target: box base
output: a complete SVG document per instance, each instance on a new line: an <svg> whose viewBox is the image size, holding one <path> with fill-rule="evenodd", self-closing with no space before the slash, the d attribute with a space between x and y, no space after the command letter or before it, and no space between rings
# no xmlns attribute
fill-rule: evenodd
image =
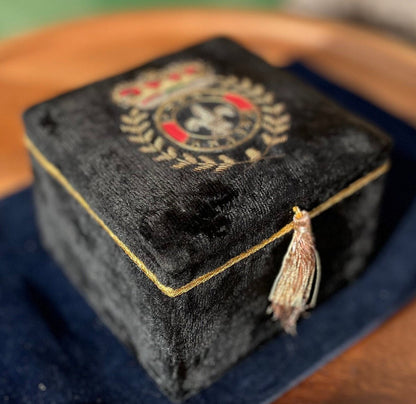
<svg viewBox="0 0 416 404"><path fill-rule="evenodd" d="M2 236L0 240L2 280L0 297L3 309L2 327L7 343L0 345L8 351L0 352L5 367L0 384L0 391L15 401L35 402L80 400L86 402L100 401L147 402L164 403L168 402L134 359L112 336L71 286L39 245L34 224L29 191L1 202L0 207ZM395 229L395 234L370 268L355 284L339 293L314 311L313 321L303 321L299 327L300 338L281 336L265 345L232 369L211 387L191 399L189 403L229 402L259 402L270 401L378 323L414 294L416 287L412 256L416 258L411 243L416 233L416 207L409 211L401 226L396 228L398 221L415 196L415 182L405 174L416 167L415 131L350 94L334 87L334 94L350 108L361 108L368 119L380 120L379 124L395 135L396 150L393 159L393 167L387 187L387 205L382 216L381 241ZM19 369L20 383L16 388L17 378L6 369ZM323 82L322 89L328 89L328 84ZM41 382L47 390L38 389ZM325 337L325 347L320 343Z"/></svg>

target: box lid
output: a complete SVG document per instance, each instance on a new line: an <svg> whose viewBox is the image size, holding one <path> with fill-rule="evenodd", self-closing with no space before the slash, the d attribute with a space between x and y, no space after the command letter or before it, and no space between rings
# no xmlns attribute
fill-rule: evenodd
<svg viewBox="0 0 416 404"><path fill-rule="evenodd" d="M289 74L273 67L231 40L218 38L151 62L138 68L67 93L32 107L24 115L28 146L33 156L84 208L163 293L173 297L181 294L225 270L290 230L293 205L318 212L385 172L390 144L389 138L372 126L354 116Z"/></svg>

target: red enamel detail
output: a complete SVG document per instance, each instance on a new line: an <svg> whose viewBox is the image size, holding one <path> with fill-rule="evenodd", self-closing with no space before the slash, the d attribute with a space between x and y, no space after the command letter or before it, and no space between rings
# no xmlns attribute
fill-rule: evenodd
<svg viewBox="0 0 416 404"><path fill-rule="evenodd" d="M228 93L224 95L224 99L229 102L236 106L238 109L243 110L249 110L254 108L252 104L245 98L237 94Z"/></svg>
<svg viewBox="0 0 416 404"><path fill-rule="evenodd" d="M185 68L184 71L189 74L192 74L196 72L196 68L193 66L189 66Z"/></svg>
<svg viewBox="0 0 416 404"><path fill-rule="evenodd" d="M155 88L159 87L160 83L160 81L149 81L145 83L146 86L151 88Z"/></svg>
<svg viewBox="0 0 416 404"><path fill-rule="evenodd" d="M176 73L172 73L168 75L169 79L174 80L176 81L180 79L180 74Z"/></svg>
<svg viewBox="0 0 416 404"><path fill-rule="evenodd" d="M124 96L127 95L138 95L142 92L137 88L131 87L133 88L128 88L120 91L120 95Z"/></svg>
<svg viewBox="0 0 416 404"><path fill-rule="evenodd" d="M182 143L186 141L189 137L188 133L186 132L178 126L175 122L171 121L170 122L166 122L162 124L162 126L166 133L174 139Z"/></svg>

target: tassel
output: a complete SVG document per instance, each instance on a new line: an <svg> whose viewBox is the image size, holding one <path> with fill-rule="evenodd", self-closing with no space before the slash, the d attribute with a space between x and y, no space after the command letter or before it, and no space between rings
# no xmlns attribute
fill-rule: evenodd
<svg viewBox="0 0 416 404"><path fill-rule="evenodd" d="M294 215L293 221L294 229L293 237L283 261L281 268L275 280L269 296L270 305L267 310L269 314L273 313L273 320L279 320L284 330L291 335L296 335L296 323L301 314L307 310L315 306L318 292L321 274L321 268L319 256L315 247L311 226L310 216L306 211L302 211L297 207L293 207Z"/></svg>

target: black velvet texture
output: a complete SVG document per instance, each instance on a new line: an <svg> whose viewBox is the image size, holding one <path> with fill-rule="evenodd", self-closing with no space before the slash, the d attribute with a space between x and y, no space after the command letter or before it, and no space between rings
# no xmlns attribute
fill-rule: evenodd
<svg viewBox="0 0 416 404"><path fill-rule="evenodd" d="M55 165L109 227L156 275L167 286L176 288L213 269L268 237L290 221L294 204L310 210L385 161L390 147L390 140L375 128L355 117L290 75L275 69L229 40L216 39L156 61L137 69L61 96L34 107L24 114L28 135L36 146ZM208 385L239 359L278 331L280 327L265 314L268 293L290 240L287 235L206 282L174 299L163 295L76 201L34 160L36 206L39 224L44 243L114 333L136 352L138 359L166 394L174 400L182 400ZM274 146L274 154L284 154L284 158L269 158L250 165L237 165L223 172L175 170L166 162L155 162L152 155L140 153L119 128L119 119L123 109L112 102L110 94L115 84L135 77L141 70L190 59L203 60L219 74L248 77L274 93L277 101L284 102L291 117L291 126L286 144ZM323 275L320 299L324 299L357 276L371 253L383 180L379 179L313 220L313 226L322 261ZM242 153L247 143L232 152L234 157ZM256 136L248 143L256 146L259 141Z"/></svg>

